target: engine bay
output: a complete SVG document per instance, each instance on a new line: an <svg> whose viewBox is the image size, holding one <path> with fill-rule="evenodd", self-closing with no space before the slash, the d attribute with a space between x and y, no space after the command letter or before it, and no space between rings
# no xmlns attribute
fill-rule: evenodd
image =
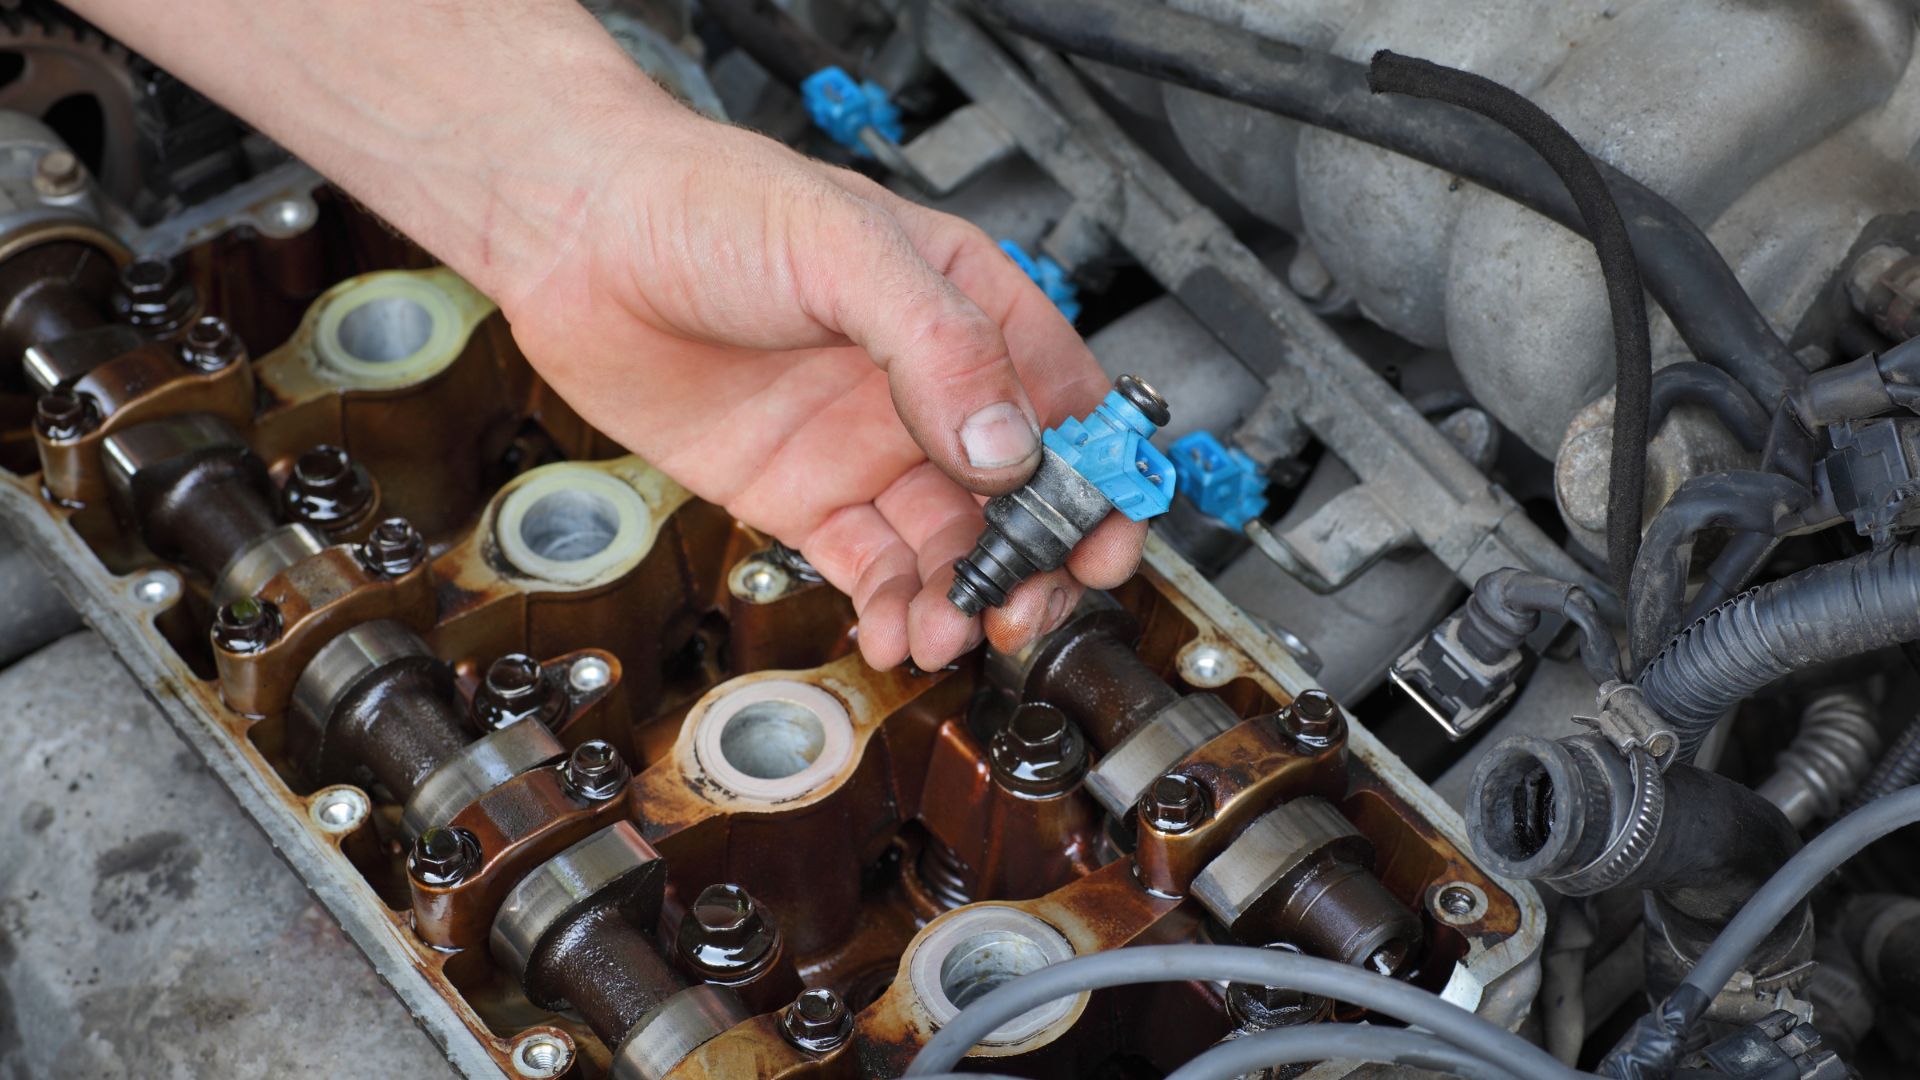
<svg viewBox="0 0 1920 1080"><path fill-rule="evenodd" d="M642 69L697 111L771 136L985 229L1086 338L1115 390L1047 432L1047 459L1023 489L992 499L950 597L968 615L996 606L1113 512L1153 523L1140 571L1016 653L982 646L940 671L866 664L853 605L797 551L703 499L590 424L528 363L496 303L261 134L51 3L1 12L0 239L0 573L14 594L0 665L85 619L463 1075L629 1080L985 1074L1031 1077L1667 1076L1810 1080L1909 1075L1919 1062L1920 880L1912 866L1920 672L1920 88L1914 3L1341 3L1334 0L598 0L587 5Z"/></svg>

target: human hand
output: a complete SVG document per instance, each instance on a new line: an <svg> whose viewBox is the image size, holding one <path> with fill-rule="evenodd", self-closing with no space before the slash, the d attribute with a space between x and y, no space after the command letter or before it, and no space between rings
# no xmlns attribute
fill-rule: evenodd
<svg viewBox="0 0 1920 1080"><path fill-rule="evenodd" d="M769 139L685 114L648 125L591 171L593 189L576 193L540 258L492 288L530 362L585 419L732 515L800 550L827 580L850 596L860 617L859 646L868 662L883 669L908 659L934 670L987 638L1009 650L1064 621L1084 587L1112 588L1134 573L1146 527L1115 514L1090 533L1061 570L1030 578L981 619L967 618L946 599L954 561L968 552L983 526L979 497L1019 488L1040 461L1039 429L1095 406L1110 386L1086 346L1050 302L986 236L971 224L905 201L857 174L804 158Z"/></svg>

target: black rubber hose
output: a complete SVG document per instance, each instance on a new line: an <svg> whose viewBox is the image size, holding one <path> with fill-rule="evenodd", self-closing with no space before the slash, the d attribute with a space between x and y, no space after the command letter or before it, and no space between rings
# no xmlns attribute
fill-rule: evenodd
<svg viewBox="0 0 1920 1080"><path fill-rule="evenodd" d="M1469 791L1467 830L1477 854L1501 874L1545 882L1569 896L1638 887L1654 899L1661 943L1684 964L1702 955L1732 918L1800 846L1800 838L1781 810L1746 785L1694 766L1675 764L1659 775L1660 809L1649 810L1640 796L1640 777L1611 745L1593 735L1554 740L1525 736L1502 740L1476 768ZM1776 926L1749 958L1758 974L1772 973L1788 957L1804 928L1804 917Z"/></svg>
<svg viewBox="0 0 1920 1080"><path fill-rule="evenodd" d="M1644 293L1631 238L1617 205L1594 160L1568 131L1522 95L1493 81L1468 72L1382 50L1373 55L1367 81L1373 91L1441 101L1491 119L1524 140L1555 172L1571 195L1587 235L1597 251L1611 314L1616 363L1615 410L1612 432L1607 520L1608 559L1614 587L1621 595L1627 595L1640 542L1644 499L1652 372L1651 348Z"/></svg>
<svg viewBox="0 0 1920 1080"><path fill-rule="evenodd" d="M838 66L851 74L858 75L857 65L853 59L801 26L782 8L772 0L702 0L701 7L739 48L782 83L796 87L806 78L828 66Z"/></svg>
<svg viewBox="0 0 1920 1080"><path fill-rule="evenodd" d="M1648 702L1673 725L1681 743L1676 760L1690 761L1707 733L1725 712L1755 692L1791 672L1920 638L1920 549L1904 544L1811 568L1756 588L1726 603L1680 633L1646 667L1638 683Z"/></svg>
<svg viewBox="0 0 1920 1080"><path fill-rule="evenodd" d="M1747 587L1762 568L1777 539L1774 530L1735 533L1706 572L1704 580L1676 627L1691 624ZM1816 445L1812 434L1803 424L1794 405L1797 395L1774 414L1761 464L1763 471L1796 481L1804 487L1810 484Z"/></svg>
<svg viewBox="0 0 1920 1080"><path fill-rule="evenodd" d="M1649 431L1656 434L1676 404L1699 404L1711 409L1724 427L1747 451L1760 452L1765 445L1770 425L1769 412L1742 386L1724 370L1699 361L1680 361L1657 369L1653 374L1649 408Z"/></svg>
<svg viewBox="0 0 1920 1080"><path fill-rule="evenodd" d="M1580 212L1560 178L1513 134L1492 122L1434 102L1370 94L1364 65L1280 42L1146 0L973 0L1011 29L1058 50L1249 105L1388 149L1462 177L1576 230L1580 228ZM1774 332L1703 231L1674 206L1629 177L1601 162L1598 167L1620 208L1647 285L1695 356L1728 371L1768 408L1806 379L1804 370Z"/></svg>
<svg viewBox="0 0 1920 1080"><path fill-rule="evenodd" d="M1482 660L1492 664L1511 654L1537 628L1540 614L1558 615L1573 624L1580 634L1583 664L1598 685L1625 678L1616 644L1591 597L1578 586L1533 572L1507 568L1489 572L1475 583L1460 630L1461 641Z"/></svg>
<svg viewBox="0 0 1920 1080"><path fill-rule="evenodd" d="M1742 470L1692 477L1679 487L1649 525L1633 573L1633 586L1628 596L1628 626L1631 655L1636 664L1643 664L1682 627L1681 610L1691 566L1692 549L1699 534L1709 529L1734 529L1772 541L1782 523L1807 505L1810 497L1805 487L1794 480L1770 473Z"/></svg>

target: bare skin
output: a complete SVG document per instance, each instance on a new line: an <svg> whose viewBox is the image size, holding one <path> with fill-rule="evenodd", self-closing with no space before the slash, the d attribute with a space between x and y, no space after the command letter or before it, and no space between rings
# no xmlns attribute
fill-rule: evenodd
<svg viewBox="0 0 1920 1080"><path fill-rule="evenodd" d="M531 363L587 419L706 499L800 550L859 610L861 652L873 666L942 666L986 638L1010 650L1064 620L1084 587L1112 588L1135 571L1145 527L1113 516L1084 541L1063 569L1027 581L982 620L966 618L945 599L953 567L982 530L981 497L1017 489L1039 463L1038 430L1094 406L1109 385L1084 344L1035 286L972 224L905 202L859 175L811 160L759 135L699 118L644 77L575 0L71 0L74 8L281 142L454 268L498 303Z"/></svg>

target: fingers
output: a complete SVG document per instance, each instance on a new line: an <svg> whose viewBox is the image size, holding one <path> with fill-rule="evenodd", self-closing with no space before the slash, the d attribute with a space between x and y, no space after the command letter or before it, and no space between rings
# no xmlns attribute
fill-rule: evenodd
<svg viewBox="0 0 1920 1080"><path fill-rule="evenodd" d="M1039 460L1039 422L1012 362L1000 325L923 258L892 213L869 200L848 193L824 211L808 234L792 242L807 250L806 259L796 259L801 296L814 318L861 346L887 373L894 405L902 421L933 462L967 489L992 495L1014 489L1029 476Z"/></svg>
<svg viewBox="0 0 1920 1080"><path fill-rule="evenodd" d="M984 616L986 637L995 649L1005 652L1016 651L1038 636L1058 628L1070 615L1084 590L1071 574L1063 569L1039 574L1022 583L1009 593L1007 601L1001 608L989 609Z"/></svg>
<svg viewBox="0 0 1920 1080"><path fill-rule="evenodd" d="M871 503L845 507L829 516L801 545L801 552L829 583L849 596L860 619L858 644L867 664L882 671L896 666L908 657L908 605L921 587L915 553Z"/></svg>
<svg viewBox="0 0 1920 1080"><path fill-rule="evenodd" d="M1092 530L1069 554L1065 567L1073 577L1089 588L1101 590L1116 588L1131 578L1138 569L1148 528L1147 522L1135 522L1118 513L1112 513Z"/></svg>

